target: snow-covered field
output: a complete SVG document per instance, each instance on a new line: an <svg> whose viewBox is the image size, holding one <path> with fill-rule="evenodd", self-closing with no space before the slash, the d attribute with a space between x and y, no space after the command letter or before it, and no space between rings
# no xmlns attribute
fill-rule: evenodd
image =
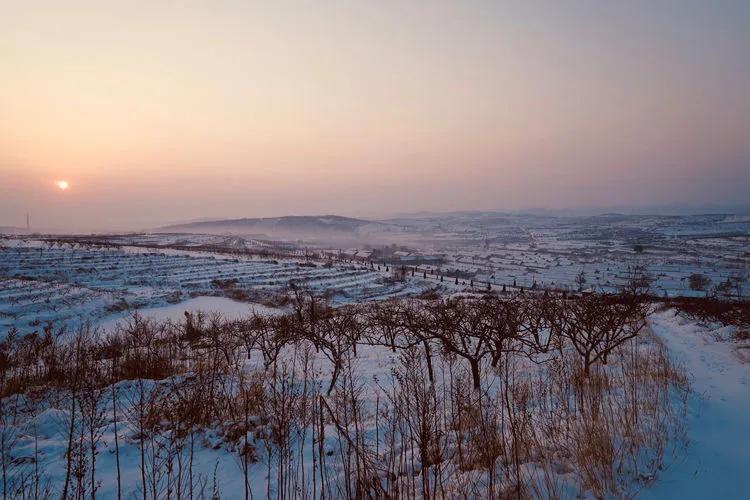
<svg viewBox="0 0 750 500"><path fill-rule="evenodd" d="M687 280L691 273L706 274L714 285L731 278L737 285L733 293L747 295L748 242L745 219L675 221L632 219L565 224L532 218L468 223L460 220L412 222L412 246L417 253L443 255L443 264L424 267L436 270L436 274L393 279L393 265L341 259L323 260L309 257L305 245L291 243L280 246L261 239L199 235L137 235L100 238L96 244L45 238L0 238L0 341L14 327L20 334L41 333L49 321L70 331L85 323L111 331L134 311L156 320L183 321L186 311L215 311L230 319L252 314L275 315L290 311L287 303L292 283L319 294L327 293L333 306L417 295L432 289L444 294L466 291L463 276L496 284L545 285L574 289L577 275L584 271L589 289L609 291L620 284L629 266L646 266L655 278L654 287L658 294L704 296L707 292L690 290ZM665 347L669 357L689 375L691 389L687 399L685 422L687 447L673 441L663 470L632 488L638 498L746 498L750 485L750 344L732 337L734 328L701 323L669 310L656 312L649 318L650 330ZM29 457L38 456L46 480L57 490L64 476L65 425L68 419L64 405L48 403L46 408L4 428L14 439L13 457L30 467ZM243 496L244 476L238 452L219 426L197 434L193 459L204 497L218 491L223 499ZM363 433L378 443L384 428L373 419L395 384L402 358L385 347L362 345L351 365L351 382L359 388L367 418ZM121 420L118 430L123 491L137 492L140 484L139 446L132 424ZM102 449L98 457L99 498L115 498L114 418L108 409L101 430ZM275 492L273 454L262 434L257 435L255 462L249 467L250 487L255 499ZM554 463L553 483L562 497L592 496L568 467ZM291 462L308 480L315 470L311 440ZM312 359L316 379L324 388L330 376L331 364L317 352ZM326 424L325 453L333 456L341 445L334 424ZM116 391L124 408L134 396L135 381L119 381ZM242 365L248 376L263 371L262 359L255 352ZM438 275L457 271L463 272L461 285L436 281ZM524 469L527 478L540 477L542 470L530 462ZM345 474L342 464L330 459L331 477ZM466 483L486 481L485 475L458 474ZM255 252L283 248L283 255L273 257ZM527 366L529 378L539 368ZM286 351L285 362L298 358ZM168 382L148 382L152 387ZM297 439L310 440L304 432Z"/></svg>
<svg viewBox="0 0 750 500"><path fill-rule="evenodd" d="M334 304L365 301L418 294L430 286L421 280L398 281L390 279L390 274L359 263L326 265L297 259L276 260L198 251L128 247L84 246L73 244L49 244L42 240L0 240L0 338L13 326L23 334L41 330L47 321L64 322L72 329L84 322L110 324L112 320L137 310L187 303L173 308L173 312L203 308L233 314L244 308L248 312L253 308L275 306L274 300L282 300L291 282L320 294L327 293ZM232 300L208 302L187 300L205 296L224 297Z"/></svg>
<svg viewBox="0 0 750 500"><path fill-rule="evenodd" d="M481 281L502 284L536 285L577 289L576 277L581 273L585 274L587 288L610 291L620 284L629 267L645 266L655 279L652 289L659 295L705 295L705 291L690 290L688 277L693 273L706 274L714 286L729 279L738 282L743 295L750 295L750 224L743 217L718 215L669 217L663 216L632 216L612 214L593 217L556 217L483 213L397 219L400 224L410 225L412 234L419 235L410 244L423 253L443 255L444 263L439 266L444 273L458 271Z"/></svg>

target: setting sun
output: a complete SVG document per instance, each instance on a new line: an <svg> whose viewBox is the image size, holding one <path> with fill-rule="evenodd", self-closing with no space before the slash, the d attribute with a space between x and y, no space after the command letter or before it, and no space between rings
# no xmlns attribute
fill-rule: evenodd
<svg viewBox="0 0 750 500"><path fill-rule="evenodd" d="M55 181L55 185L61 190L67 190L70 186L70 184L65 180L58 180L60 181Z"/></svg>

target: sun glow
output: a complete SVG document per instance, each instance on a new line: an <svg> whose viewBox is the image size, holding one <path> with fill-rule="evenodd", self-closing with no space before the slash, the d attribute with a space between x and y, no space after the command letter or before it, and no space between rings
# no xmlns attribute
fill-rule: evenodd
<svg viewBox="0 0 750 500"><path fill-rule="evenodd" d="M57 180L59 181L55 181L55 185L61 190L67 190L70 186L70 184L65 180Z"/></svg>

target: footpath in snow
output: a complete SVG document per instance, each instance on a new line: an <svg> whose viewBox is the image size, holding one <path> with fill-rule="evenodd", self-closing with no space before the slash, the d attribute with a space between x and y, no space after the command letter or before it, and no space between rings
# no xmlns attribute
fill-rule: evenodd
<svg viewBox="0 0 750 500"><path fill-rule="evenodd" d="M721 499L750 499L750 363L743 363L733 341L722 341L717 338L727 329L714 330L675 315L673 309L655 314L650 321L654 332L666 345L673 360L683 365L690 378L692 392L688 401L686 429L689 442L684 454L671 463L652 487L641 492L638 498Z"/></svg>

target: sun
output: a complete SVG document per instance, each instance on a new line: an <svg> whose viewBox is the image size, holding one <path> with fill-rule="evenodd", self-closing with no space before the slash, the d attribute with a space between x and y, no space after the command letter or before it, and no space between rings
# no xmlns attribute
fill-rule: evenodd
<svg viewBox="0 0 750 500"><path fill-rule="evenodd" d="M55 181L55 185L61 190L67 190L70 186L70 184L65 180L57 180L59 181Z"/></svg>

